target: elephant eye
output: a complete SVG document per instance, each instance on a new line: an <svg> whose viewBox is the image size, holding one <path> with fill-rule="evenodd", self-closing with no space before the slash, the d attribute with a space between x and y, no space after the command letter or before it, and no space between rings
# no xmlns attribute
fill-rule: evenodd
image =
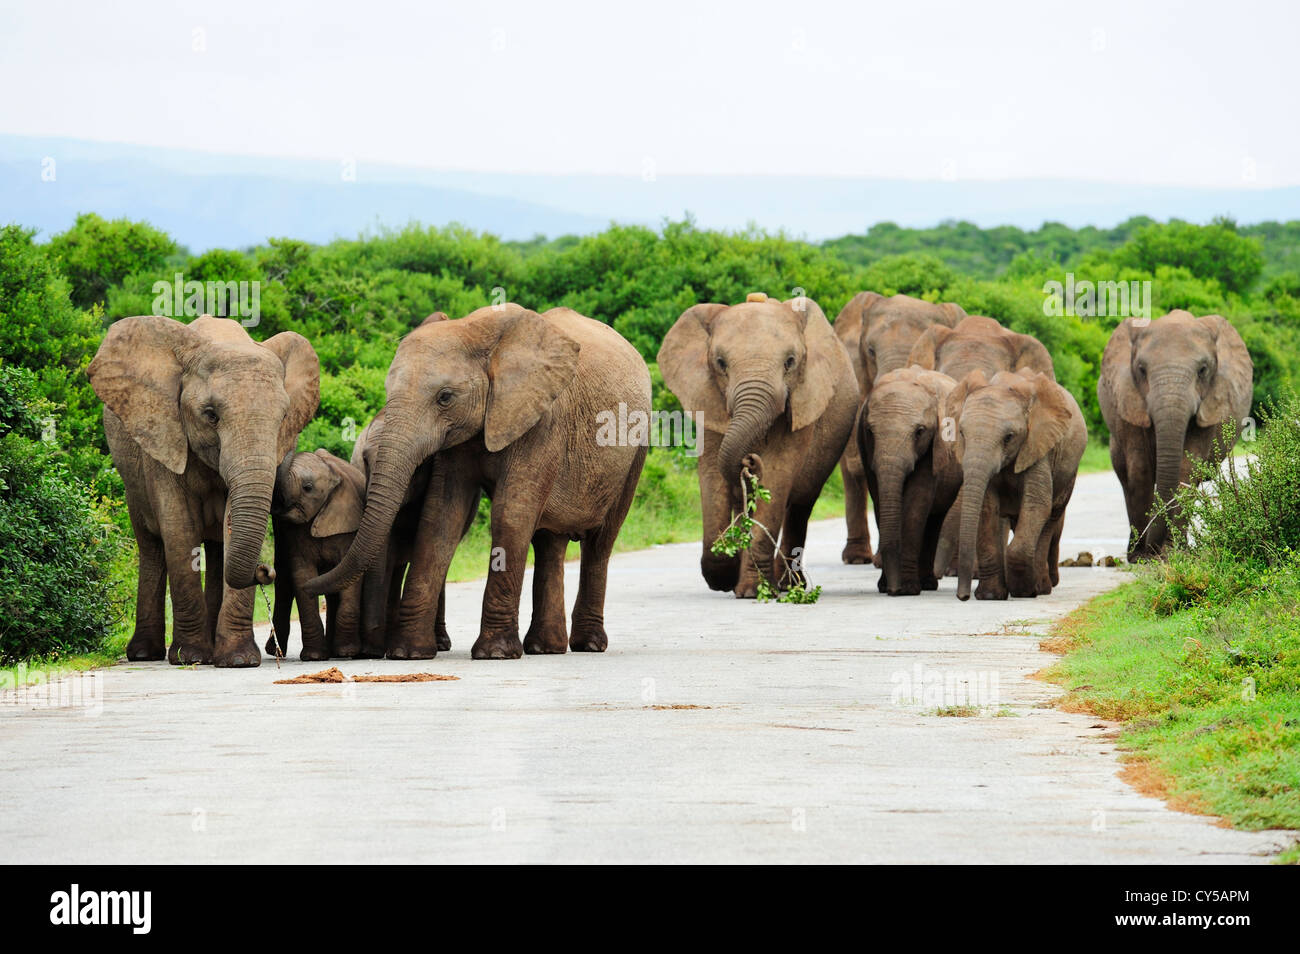
<svg viewBox="0 0 1300 954"><path fill-rule="evenodd" d="M721 356L716 357L716 365L720 371L725 373L727 370L727 361Z"/></svg>
<svg viewBox="0 0 1300 954"><path fill-rule="evenodd" d="M784 364L785 369L787 372L791 370L795 367L796 359L794 355L788 355Z"/></svg>
<svg viewBox="0 0 1300 954"><path fill-rule="evenodd" d="M304 481L302 484L302 488L304 492L310 493L314 488L314 484L309 481Z"/></svg>
<svg viewBox="0 0 1300 954"><path fill-rule="evenodd" d="M1202 363L1198 368L1198 377L1205 378L1208 372L1208 363Z"/></svg>
<svg viewBox="0 0 1300 954"><path fill-rule="evenodd" d="M214 408L209 406L203 408L200 413L204 420L209 424L214 426L219 423L220 418Z"/></svg>
<svg viewBox="0 0 1300 954"><path fill-rule="evenodd" d="M1014 433L1006 433L1003 439L1003 445L1009 445L1013 441L1014 437Z"/></svg>
<svg viewBox="0 0 1300 954"><path fill-rule="evenodd" d="M1145 362L1138 362L1138 369L1139 375L1145 377L1147 373L1147 368Z"/></svg>
<svg viewBox="0 0 1300 954"><path fill-rule="evenodd" d="M437 402L440 406L445 407L449 406L453 401L455 397L454 392L450 389L444 388L437 394Z"/></svg>
<svg viewBox="0 0 1300 954"><path fill-rule="evenodd" d="M926 427L923 425L917 425L915 428L914 433L916 437L921 437L926 431Z"/></svg>
<svg viewBox="0 0 1300 954"><path fill-rule="evenodd" d="M873 359L877 356L874 347L868 347L867 352L868 356Z"/></svg>

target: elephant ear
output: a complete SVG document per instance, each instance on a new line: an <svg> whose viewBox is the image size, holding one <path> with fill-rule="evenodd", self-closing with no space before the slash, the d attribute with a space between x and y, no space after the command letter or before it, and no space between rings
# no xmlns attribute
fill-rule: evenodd
<svg viewBox="0 0 1300 954"><path fill-rule="evenodd" d="M859 292L847 303L834 320L833 328L849 356L861 395L868 393L866 378L867 369L861 353L861 343L862 333L868 324L867 315L873 305L884 298L878 292Z"/></svg>
<svg viewBox="0 0 1300 954"><path fill-rule="evenodd" d="M909 354L908 365L917 365L926 370L936 370L938 362L938 353L952 332L950 327L935 324L925 330L914 344Z"/></svg>
<svg viewBox="0 0 1300 954"><path fill-rule="evenodd" d="M846 349L819 306L808 297L791 298L784 303L796 316L803 318L806 359L801 380L792 390L789 399L792 431L796 431L815 423L825 411L844 372L852 369Z"/></svg>
<svg viewBox="0 0 1300 954"><path fill-rule="evenodd" d="M950 390L946 398L940 406L939 439L943 440L945 419L950 420L953 437L950 448L945 448L945 453L950 453L960 465L964 456L964 441L961 435L959 424L964 404L969 395L975 391L987 386L988 382L982 371L977 369L970 372Z"/></svg>
<svg viewBox="0 0 1300 954"><path fill-rule="evenodd" d="M1197 424L1202 427L1215 426L1226 420L1234 420L1238 425L1249 410L1253 394L1253 363L1244 342L1234 327L1223 316L1207 315L1198 320L1210 328L1216 341L1218 371L1212 389L1202 402L1197 413Z"/></svg>
<svg viewBox="0 0 1300 954"><path fill-rule="evenodd" d="M949 328L954 328L960 321L968 316L966 311L958 304L950 302L945 302L938 305L942 313L942 318L938 319L940 323Z"/></svg>
<svg viewBox="0 0 1300 954"><path fill-rule="evenodd" d="M1129 318L1120 324L1112 334L1104 350L1098 387L1099 393L1103 390L1109 391L1113 397L1121 418L1130 425L1140 428L1149 428L1152 423L1148 413L1145 400L1134 382L1132 372L1132 353L1136 328L1133 324L1133 319Z"/></svg>
<svg viewBox="0 0 1300 954"><path fill-rule="evenodd" d="M1070 406L1066 399L1064 390L1046 375L1039 372L1030 379L1033 385L1033 392L1028 413L1028 433L1015 462L1014 469L1016 473L1021 473L1043 458L1063 439L1069 428L1071 417Z"/></svg>
<svg viewBox="0 0 1300 954"><path fill-rule="evenodd" d="M281 426L277 442L278 453L280 457L295 449L300 432L314 416L319 406L320 392L320 368L318 356L306 338L294 332L282 332L262 342L262 346L276 354L284 365L284 385L290 401L289 409Z"/></svg>
<svg viewBox="0 0 1300 954"><path fill-rule="evenodd" d="M728 306L716 303L697 304L683 312L665 337L657 356L658 366L666 387L673 392L687 411L702 412L705 428L720 433L725 432L729 419L725 398L718 386L709 365L708 346L712 323Z"/></svg>
<svg viewBox="0 0 1300 954"><path fill-rule="evenodd" d="M320 538L355 532L358 528L365 505L364 479L357 469L322 449L317 452L331 472L335 487L311 524L311 536Z"/></svg>
<svg viewBox="0 0 1300 954"><path fill-rule="evenodd" d="M87 371L93 389L109 410L121 420L127 432L147 454L176 474L185 472L189 446L181 423L179 401L184 356L197 344L197 336L184 323L158 316L140 316L120 319L111 325Z"/></svg>
<svg viewBox="0 0 1300 954"><path fill-rule="evenodd" d="M1014 360L1011 371L1027 370L1044 374L1051 380L1055 381L1054 367L1050 354L1042 343L1030 334L1011 333L1011 339L1014 349Z"/></svg>
<svg viewBox="0 0 1300 954"><path fill-rule="evenodd" d="M504 449L532 428L550 408L560 394L576 377L581 346L553 323L537 313L517 307L489 320L498 336L490 354L488 374L490 385L487 403L484 437L487 450L494 453Z"/></svg>

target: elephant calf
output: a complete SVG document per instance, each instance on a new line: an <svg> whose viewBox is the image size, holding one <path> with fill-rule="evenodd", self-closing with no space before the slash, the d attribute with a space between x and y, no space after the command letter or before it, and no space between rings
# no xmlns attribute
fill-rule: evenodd
<svg viewBox="0 0 1300 954"><path fill-rule="evenodd" d="M304 661L355 657L361 654L360 628L361 590L359 583L327 596L327 624L322 628L317 597L306 593L303 585L319 574L335 568L350 547L364 508L364 477L358 469L322 449L312 453L288 454L278 469L272 508L276 564L276 598L273 623L282 651L289 631L291 604L297 601L303 643L301 657ZM267 653L275 654L274 638L267 643Z"/></svg>
<svg viewBox="0 0 1300 954"><path fill-rule="evenodd" d="M949 394L945 407L955 426L954 452L963 474L959 503L958 599L969 600L977 556L980 576L976 599L1045 596L1059 580L1058 553L1065 512L1087 442L1087 429L1078 404L1068 391L1038 371L1000 372L989 382L978 369L967 375ZM950 554L949 546L940 546L934 564L936 574L946 568ZM1015 536L1008 547L1001 521L1008 520Z"/></svg>
<svg viewBox="0 0 1300 954"><path fill-rule="evenodd" d="M879 551L883 567L877 588L891 595L913 595L938 588L938 574L932 570L943 521L961 486L961 470L951 449L951 434L944 435L943 408L956 383L946 375L914 366L886 373L875 380L869 399L864 403L858 420L857 441L861 460L867 464L866 477L876 506L880 532Z"/></svg>
<svg viewBox="0 0 1300 954"><path fill-rule="evenodd" d="M665 383L687 410L703 414L703 451L698 463L703 519L702 575L712 590L733 590L738 598L755 598L761 574L772 586L783 586L791 578L774 567L775 540L779 539L784 564L798 578L798 565L812 508L851 435L858 404L858 386L847 353L819 307L807 297L781 302L756 293L739 305L700 304L685 311L666 335L657 359ZM748 552L732 557L714 555L709 548L741 508L741 476L744 467L758 468L771 499L758 501L755 518L768 532L756 527Z"/></svg>
<svg viewBox="0 0 1300 954"><path fill-rule="evenodd" d="M1170 537L1164 518L1150 514L1156 497L1167 503L1176 487L1190 478L1193 465L1204 460L1219 464L1230 451L1251 407L1254 364L1238 332L1223 318L1215 314L1198 318L1178 309L1157 320L1127 319L1113 332L1103 354L1098 394L1102 415L1110 431L1110 456L1123 488L1131 530L1129 559L1160 554ZM1235 435L1228 441L1222 440L1222 426L1230 421Z"/></svg>

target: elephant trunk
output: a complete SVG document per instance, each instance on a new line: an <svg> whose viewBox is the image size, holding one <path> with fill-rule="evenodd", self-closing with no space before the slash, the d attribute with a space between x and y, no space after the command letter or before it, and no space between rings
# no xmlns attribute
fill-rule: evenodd
<svg viewBox="0 0 1300 954"><path fill-rule="evenodd" d="M741 383L733 392L731 419L721 443L718 458L719 469L727 485L733 492L741 477L741 462L746 455L754 451L763 439L778 411L774 409L777 404L773 389L762 383Z"/></svg>
<svg viewBox="0 0 1300 954"><path fill-rule="evenodd" d="M1195 408L1188 396L1192 389L1191 382L1180 378L1171 381L1153 380L1148 398L1149 413L1152 420L1156 447L1156 479L1157 499L1168 506L1180 481L1187 429ZM1152 520L1149 536L1158 549L1164 545L1169 529L1164 512L1158 513Z"/></svg>
<svg viewBox="0 0 1300 954"><path fill-rule="evenodd" d="M908 367L910 363L909 358L912 345L910 343L905 346L899 347L892 347L879 350L876 355L877 377L884 374L903 368Z"/></svg>
<svg viewBox="0 0 1300 954"><path fill-rule="evenodd" d="M882 566L888 593L897 594L901 588L902 504L903 485L906 475L904 467L895 465L884 468L877 468L877 478L878 496L877 501L880 538L879 550L881 554Z"/></svg>
<svg viewBox="0 0 1300 954"><path fill-rule="evenodd" d="M971 582L976 570L977 556L978 531L989 481L997 466L992 460L973 458L968 453L963 463L965 475L961 494L962 506L960 517L957 597L964 602L971 597Z"/></svg>
<svg viewBox="0 0 1300 954"><path fill-rule="evenodd" d="M334 569L308 582L305 590L314 594L337 592L352 584L377 562L381 552L385 552L394 519L402 503L413 474L421 462L437 450L421 439L413 423L414 415L397 410L390 401L385 410L386 424L378 445L367 491L365 507L360 524L347 553Z"/></svg>
<svg viewBox="0 0 1300 954"><path fill-rule="evenodd" d="M268 577L266 572L258 573L261 550L266 534L275 481L276 465L271 457L246 457L241 460L239 469L227 477L228 494L225 514L224 573L226 584L235 589L247 588Z"/></svg>

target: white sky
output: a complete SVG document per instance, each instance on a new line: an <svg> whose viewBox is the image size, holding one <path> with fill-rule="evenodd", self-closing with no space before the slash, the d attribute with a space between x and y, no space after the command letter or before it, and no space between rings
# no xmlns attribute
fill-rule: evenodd
<svg viewBox="0 0 1300 954"><path fill-rule="evenodd" d="M73 137L256 155L372 161L491 172L619 173L640 176L648 159L658 173L769 173L862 175L921 179L1059 177L1126 182L1234 187L1300 185L1300 4L1285 2L1182 3L764 2L721 4L691 0L388 3L377 0L159 2L3 0L0 12L0 132Z"/></svg>

